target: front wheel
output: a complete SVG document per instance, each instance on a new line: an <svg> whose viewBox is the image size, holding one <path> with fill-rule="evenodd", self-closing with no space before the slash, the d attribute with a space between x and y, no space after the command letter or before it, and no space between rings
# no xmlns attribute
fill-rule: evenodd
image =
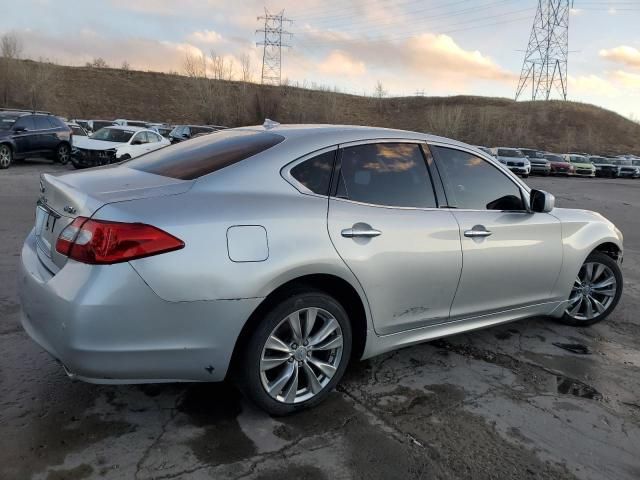
<svg viewBox="0 0 640 480"><path fill-rule="evenodd" d="M251 400L270 414L283 415L314 406L322 401L336 385L344 373L351 354L352 336L350 323L344 308L332 297L320 291L307 291L294 294L271 309L264 317L246 344L238 380L243 391Z"/></svg>
<svg viewBox="0 0 640 480"><path fill-rule="evenodd" d="M71 157L71 153L69 145L64 142L57 147L56 152L56 159L60 164L64 165L69 162Z"/></svg>
<svg viewBox="0 0 640 480"><path fill-rule="evenodd" d="M618 303L622 293L623 283L623 277L618 263L606 254L599 252L594 252L589 255L580 269L573 286L562 321L566 323L577 326L584 326L593 324L605 319L614 309Z"/></svg>
<svg viewBox="0 0 640 480"><path fill-rule="evenodd" d="M522 178L528 178L529 176L529 174L522 174Z"/></svg>
<svg viewBox="0 0 640 480"><path fill-rule="evenodd" d="M0 169L5 169L9 168L13 160L13 153L11 149L8 145L2 144L4 145L0 145Z"/></svg>

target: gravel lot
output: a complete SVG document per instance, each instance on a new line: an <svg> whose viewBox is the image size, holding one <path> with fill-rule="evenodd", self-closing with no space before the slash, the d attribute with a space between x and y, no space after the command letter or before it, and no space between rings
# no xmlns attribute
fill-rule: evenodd
<svg viewBox="0 0 640 480"><path fill-rule="evenodd" d="M559 206L597 210L616 223L625 235L625 290L619 307L605 323L588 328L571 328L547 319L533 319L409 348L351 365L339 389L319 408L287 418L272 419L245 402L232 386L224 384L183 384L132 386L98 386L69 381L59 366L20 329L16 274L20 247L33 222L39 173L65 169L45 162L15 165L0 174L0 436L0 479L163 478L299 478L303 479L344 478L467 478L640 479L640 321L640 180L529 178L529 184L555 193Z"/></svg>

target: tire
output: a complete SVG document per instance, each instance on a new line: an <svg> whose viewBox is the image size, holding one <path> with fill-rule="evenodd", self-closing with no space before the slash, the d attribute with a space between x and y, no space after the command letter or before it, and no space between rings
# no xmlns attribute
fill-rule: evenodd
<svg viewBox="0 0 640 480"><path fill-rule="evenodd" d="M117 158L117 162L125 161L131 159L131 156L128 154L124 154L123 156L118 159Z"/></svg>
<svg viewBox="0 0 640 480"><path fill-rule="evenodd" d="M0 144L0 169L6 169L10 166L13 161L13 154L12 150L10 146L5 144Z"/></svg>
<svg viewBox="0 0 640 480"><path fill-rule="evenodd" d="M623 277L618 263L608 255L596 251L589 255L580 269L570 295L565 312L561 320L565 323L575 326L588 326L604 320L617 306L623 290Z"/></svg>
<svg viewBox="0 0 640 480"><path fill-rule="evenodd" d="M352 339L351 325L343 306L332 297L320 291L312 290L298 290L269 310L256 327L245 345L236 379L240 388L249 399L270 414L280 416L312 407L322 402L343 376L351 355ZM308 350L314 343L318 349ZM271 394L266 390L270 385L272 389ZM298 336L294 333L298 324Z"/></svg>
<svg viewBox="0 0 640 480"><path fill-rule="evenodd" d="M67 164L70 160L71 156L71 150L69 144L65 143L60 143L56 149L55 156L55 161L63 165Z"/></svg>
<svg viewBox="0 0 640 480"><path fill-rule="evenodd" d="M528 178L529 176L529 174L524 174L523 173L522 178Z"/></svg>

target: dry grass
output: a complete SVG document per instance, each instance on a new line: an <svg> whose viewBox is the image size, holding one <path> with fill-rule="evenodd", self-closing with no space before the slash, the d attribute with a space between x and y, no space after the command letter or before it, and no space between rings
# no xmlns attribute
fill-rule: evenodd
<svg viewBox="0 0 640 480"><path fill-rule="evenodd" d="M291 86L265 87L250 83L192 78L180 75L104 68L70 67L47 64L47 78L55 79L46 93L41 94L37 108L49 110L68 117L87 118L125 118L167 122L212 123L233 126L261 123L266 116L282 123L327 123L373 125L427 132L454 138L473 144L531 147L560 152L581 151L604 154L631 153L640 154L640 125L610 111L591 105L572 102L515 102L509 99L471 96L435 97L374 98L299 88ZM12 98L13 106L27 107L33 99L26 84ZM39 62L21 61L24 71L43 69Z"/></svg>

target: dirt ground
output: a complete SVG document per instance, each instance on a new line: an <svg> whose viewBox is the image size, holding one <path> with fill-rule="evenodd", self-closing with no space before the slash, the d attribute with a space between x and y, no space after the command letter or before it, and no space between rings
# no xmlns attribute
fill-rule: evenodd
<svg viewBox="0 0 640 480"><path fill-rule="evenodd" d="M625 290L619 307L606 322L589 328L572 328L547 319L532 319L412 347L351 365L340 387L318 408L286 418L271 418L253 407L229 384L177 384L134 386L98 386L70 381L59 366L20 328L16 281L20 245L33 224L39 174L64 168L44 162L15 165L0 174L0 439L0 479L141 479L204 478L392 479L431 478L454 479L640 479L640 255L640 180L529 178L529 184L555 193L559 207L595 209L614 221L625 235Z"/></svg>

